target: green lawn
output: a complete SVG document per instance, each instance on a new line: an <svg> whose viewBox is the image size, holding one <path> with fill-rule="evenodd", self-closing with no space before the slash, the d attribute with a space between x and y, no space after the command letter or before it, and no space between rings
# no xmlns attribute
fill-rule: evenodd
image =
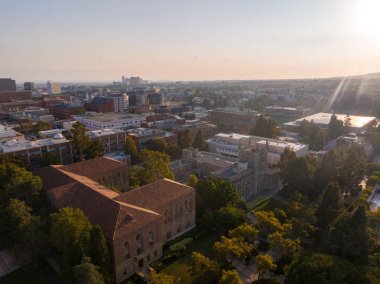
<svg viewBox="0 0 380 284"><path fill-rule="evenodd" d="M49 266L47 262L45 262L38 267L34 267L34 264L27 265L5 276L0 278L0 284L53 284L58 284L62 283L55 271Z"/></svg>
<svg viewBox="0 0 380 284"><path fill-rule="evenodd" d="M193 251L200 252L206 256L213 258L215 257L215 253L213 247L214 242L218 240L218 237L212 233L208 233L193 242L188 248L185 254L178 259L172 263L163 268L160 272L170 275L174 276L176 284L187 284L192 282L193 278L190 272L191 266L191 255Z"/></svg>

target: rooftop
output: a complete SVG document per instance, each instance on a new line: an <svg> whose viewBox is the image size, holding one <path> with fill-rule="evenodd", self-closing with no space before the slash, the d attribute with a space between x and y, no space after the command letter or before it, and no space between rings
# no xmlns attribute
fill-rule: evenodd
<svg viewBox="0 0 380 284"><path fill-rule="evenodd" d="M312 121L316 124L322 126L327 127L330 121L332 114L333 113L318 113L293 121L294 122L285 123L285 125L291 125L289 126L299 125L302 121L304 119L309 122ZM368 123L376 119L376 117L364 116L350 115L351 121L351 127L356 128L361 128L365 127ZM334 114L336 115L338 120L344 121L347 115L348 114Z"/></svg>
<svg viewBox="0 0 380 284"><path fill-rule="evenodd" d="M0 138L10 138L18 136L22 135L21 134L17 132L13 129L7 126L1 125L0 123Z"/></svg>
<svg viewBox="0 0 380 284"><path fill-rule="evenodd" d="M108 122L117 121L134 118L141 118L145 117L141 115L136 115L127 113L123 114L124 113L85 113L87 114L73 116L75 120L76 119L86 119L95 121L100 122Z"/></svg>
<svg viewBox="0 0 380 284"><path fill-rule="evenodd" d="M11 140L6 142L0 146L0 152L6 153L23 150L40 147L45 146L54 145L64 143L69 141L65 138L61 138L57 139L43 139L32 141L25 141Z"/></svg>
<svg viewBox="0 0 380 284"><path fill-rule="evenodd" d="M236 159L232 158L225 157L218 154L208 152L200 151L197 156L196 159L198 162L212 164L221 167L226 167L236 162Z"/></svg>
<svg viewBox="0 0 380 284"><path fill-rule="evenodd" d="M113 134L122 133L126 132L125 131L117 129L100 129L102 130L98 130L88 131L86 132L89 137L91 138L105 136Z"/></svg>

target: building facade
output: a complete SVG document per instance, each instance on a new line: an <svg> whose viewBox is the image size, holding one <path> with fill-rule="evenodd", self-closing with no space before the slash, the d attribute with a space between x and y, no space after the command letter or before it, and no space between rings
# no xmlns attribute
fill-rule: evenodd
<svg viewBox="0 0 380 284"><path fill-rule="evenodd" d="M57 95L61 94L62 90L61 92L61 84L57 82L53 82L49 81L47 83L47 91L49 96L53 95Z"/></svg>
<svg viewBox="0 0 380 284"><path fill-rule="evenodd" d="M146 123L146 119L145 116L139 115L135 115L127 113L123 114L119 113L102 113L104 114L96 113L87 113L82 115L74 115L73 118L86 126L86 128L91 130L102 129L118 129L125 130L136 127L140 127L141 125Z"/></svg>
<svg viewBox="0 0 380 284"><path fill-rule="evenodd" d="M246 134L250 133L250 131L254 128L259 117L259 113L255 111L242 111L238 109L232 108L217 108L209 111L211 121L215 124L220 128L230 131Z"/></svg>
<svg viewBox="0 0 380 284"><path fill-rule="evenodd" d="M83 175L71 172L61 166L51 166L37 170L35 173L43 179L43 191L53 208L58 210L64 207L80 208L93 224L99 224L102 228L111 248L111 254L113 258L113 266L116 283L124 281L134 273L146 270L148 265L162 256L163 244L187 232L195 227L195 190L188 186L166 179L159 180L150 184L119 194L94 181L102 178L99 177L86 177L93 167L85 161L79 166L87 168ZM98 170L100 176L102 170Z"/></svg>
<svg viewBox="0 0 380 284"><path fill-rule="evenodd" d="M16 85L15 80L13 80L10 78L0 78L0 92L11 92L16 91Z"/></svg>

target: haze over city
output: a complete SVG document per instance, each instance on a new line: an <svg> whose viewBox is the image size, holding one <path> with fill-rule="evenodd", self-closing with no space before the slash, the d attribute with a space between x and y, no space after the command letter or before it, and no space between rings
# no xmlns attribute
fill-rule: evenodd
<svg viewBox="0 0 380 284"><path fill-rule="evenodd" d="M59 1L37 0L39 1L16 0L0 2L0 76L5 77L14 77L20 80L44 81L48 80L71 81L111 81L119 78L121 74L138 75L149 80L231 80L328 77L371 73L380 71L380 22L377 12L380 6L379 1L367 0L306 1L302 0L288 1L275 0L269 1L168 1L137 1L119 0L109 1L97 0L93 1L79 0Z"/></svg>

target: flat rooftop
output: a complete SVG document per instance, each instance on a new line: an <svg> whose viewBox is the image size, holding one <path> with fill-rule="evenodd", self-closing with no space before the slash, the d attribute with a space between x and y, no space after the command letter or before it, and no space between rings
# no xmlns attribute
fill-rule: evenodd
<svg viewBox="0 0 380 284"><path fill-rule="evenodd" d="M223 133L219 133L215 135L214 138L226 138L239 140L240 139L247 139L252 137L248 135L244 135L236 133L228 133L230 134Z"/></svg>
<svg viewBox="0 0 380 284"><path fill-rule="evenodd" d="M97 130L87 131L86 133L90 138L97 137L105 136L114 134L121 133L125 132L125 131L117 129L100 129L102 130Z"/></svg>
<svg viewBox="0 0 380 284"><path fill-rule="evenodd" d="M299 143L296 143L278 140L271 140L267 139L269 140L261 140L257 141L257 144L263 145L267 145L270 147L284 148L289 147L293 149L295 151L299 150L305 147L307 147L307 145Z"/></svg>
<svg viewBox="0 0 380 284"><path fill-rule="evenodd" d="M206 163L215 165L221 167L226 167L236 163L236 159L232 158L222 157L220 155L213 153L202 151L200 152L199 152L197 157L196 158L197 161L201 163Z"/></svg>
<svg viewBox="0 0 380 284"><path fill-rule="evenodd" d="M9 127L5 126L4 126L0 124L0 138L6 138L10 137L21 136L21 134L17 132L13 129Z"/></svg>
<svg viewBox="0 0 380 284"><path fill-rule="evenodd" d="M79 118L91 120L99 122L108 122L124 120L134 118L146 118L142 115L137 115L126 113L127 114L119 113L104 113L102 114L87 114L83 115L73 116L75 118Z"/></svg>
<svg viewBox="0 0 380 284"><path fill-rule="evenodd" d="M11 140L5 143L0 146L0 152L6 153L11 152L29 149L45 146L54 145L64 143L69 141L65 138L61 138L57 139L43 139L32 141L25 141Z"/></svg>
<svg viewBox="0 0 380 284"><path fill-rule="evenodd" d="M299 125L302 121L304 119L307 121L311 122L312 121L316 124L322 127L327 127L330 121L332 114L333 113L318 113L299 119L298 119L293 122L285 123L285 125L295 126ZM362 128L366 126L367 124L376 119L376 117L365 116L349 115L351 119L351 127L356 128ZM347 115L348 114L334 114L336 115L338 120L344 121Z"/></svg>

